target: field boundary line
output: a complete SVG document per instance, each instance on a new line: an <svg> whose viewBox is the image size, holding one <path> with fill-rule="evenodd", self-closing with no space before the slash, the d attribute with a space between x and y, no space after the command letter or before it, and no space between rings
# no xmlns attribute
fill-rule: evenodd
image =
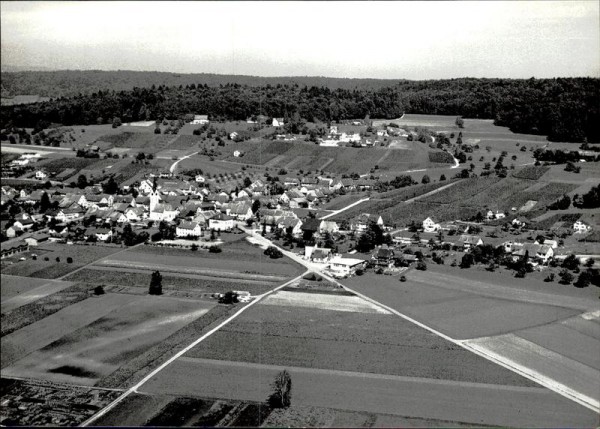
<svg viewBox="0 0 600 429"><path fill-rule="evenodd" d="M236 318L249 308L256 304L265 297L300 279L310 271L307 270L298 276L279 286L257 297L256 299L244 306L231 316L214 328L194 341L151 372L136 384L128 389L121 395L97 413L82 423L80 427L86 427L107 413L133 393L137 393L139 388L164 369L173 362L226 325Z"/></svg>

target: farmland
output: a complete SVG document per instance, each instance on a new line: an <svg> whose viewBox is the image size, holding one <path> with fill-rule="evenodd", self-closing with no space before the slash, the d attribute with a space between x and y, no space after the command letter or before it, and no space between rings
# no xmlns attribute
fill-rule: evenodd
<svg viewBox="0 0 600 429"><path fill-rule="evenodd" d="M121 247L98 246L70 245L55 243L44 243L38 248L46 252L35 260L31 259L6 266L4 264L6 260L3 260L2 270L3 274L51 279L56 279L97 260L123 250ZM66 262L69 257L73 259L72 263Z"/></svg>

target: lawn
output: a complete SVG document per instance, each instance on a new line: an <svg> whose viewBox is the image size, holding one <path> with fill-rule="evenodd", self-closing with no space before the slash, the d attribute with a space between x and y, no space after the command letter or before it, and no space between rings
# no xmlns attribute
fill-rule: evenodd
<svg viewBox="0 0 600 429"><path fill-rule="evenodd" d="M9 299L23 293L48 283L48 281L44 279L31 278L1 274L0 291L0 295L3 300Z"/></svg>
<svg viewBox="0 0 600 429"><path fill-rule="evenodd" d="M124 249L119 247L114 247L91 245L71 245L55 243L44 243L38 248L48 251L36 259L38 260L28 259L3 268L3 274L7 274L20 276L53 279L59 278L81 267L120 251ZM68 257L74 258L72 263L67 262ZM60 262L55 261L57 257L60 258ZM44 260L48 257L48 261Z"/></svg>
<svg viewBox="0 0 600 429"><path fill-rule="evenodd" d="M520 385L532 385L529 381L484 360L412 324L392 315L357 313L294 307L257 305L186 354L190 357L287 366L328 369L442 379ZM318 300L318 293L313 298Z"/></svg>
<svg viewBox="0 0 600 429"><path fill-rule="evenodd" d="M129 148L142 149L147 153L153 153L164 149L173 141L178 137L176 136L150 133L146 132L141 132L125 131L118 134L110 134L99 137L99 140L105 142L110 143L110 148L121 148L125 147Z"/></svg>
<svg viewBox="0 0 600 429"><path fill-rule="evenodd" d="M120 367L157 344L189 323L207 313L214 303L162 297L108 294L101 297L89 299L2 338L3 348L9 352L7 359L3 361L3 374L79 384L93 385L101 378L109 375ZM68 317L63 317L66 310Z"/></svg>

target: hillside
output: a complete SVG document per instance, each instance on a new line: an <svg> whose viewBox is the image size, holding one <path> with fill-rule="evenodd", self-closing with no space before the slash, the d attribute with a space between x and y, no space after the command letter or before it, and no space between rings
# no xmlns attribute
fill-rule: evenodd
<svg viewBox="0 0 600 429"><path fill-rule="evenodd" d="M87 95L57 99L44 103L2 107L2 127L10 122L17 127L36 127L40 121L70 125L108 123L116 116L125 122L166 118L177 119L189 114L208 114L212 119L241 120L260 113L269 116L327 122L366 117L392 119L407 113L462 116L466 118L493 119L495 124L508 127L514 132L548 136L550 141L583 142L600 142L600 79L584 78L535 79L521 80L464 78L460 79L421 81L390 81L323 78L262 78L238 76L196 75L138 72L30 72L2 74L3 90L10 93L31 94L70 93L86 88ZM354 85L354 89L341 88L343 82L345 86ZM166 83L151 84L152 80ZM229 79L236 82L222 84ZM192 83L182 84L188 78Z"/></svg>

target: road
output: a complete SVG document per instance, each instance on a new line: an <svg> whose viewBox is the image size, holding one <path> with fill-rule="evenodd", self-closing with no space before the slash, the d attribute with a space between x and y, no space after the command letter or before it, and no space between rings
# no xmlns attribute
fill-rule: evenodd
<svg viewBox="0 0 600 429"><path fill-rule="evenodd" d="M367 197L350 204L347 206L341 209L335 211L320 218L320 220L324 220L337 215L338 214L347 210L363 202L370 200L370 199L371 198Z"/></svg>
<svg viewBox="0 0 600 429"><path fill-rule="evenodd" d="M176 168L177 164L185 159L189 158L192 156L196 155L200 151L196 151L177 160L171 165L169 169L170 173L174 173Z"/></svg>
<svg viewBox="0 0 600 429"><path fill-rule="evenodd" d="M592 413L581 412L580 407L544 388L507 386L353 372L223 361L183 357L170 367L168 372L161 373L146 384L141 393L193 396L198 394L198 386L202 386L202 394L209 397L256 401L263 401L271 393L269 383L280 370L288 369L293 381L292 397L294 406L311 406L452 421L503 426L530 427L562 427L593 426L598 423Z"/></svg>

